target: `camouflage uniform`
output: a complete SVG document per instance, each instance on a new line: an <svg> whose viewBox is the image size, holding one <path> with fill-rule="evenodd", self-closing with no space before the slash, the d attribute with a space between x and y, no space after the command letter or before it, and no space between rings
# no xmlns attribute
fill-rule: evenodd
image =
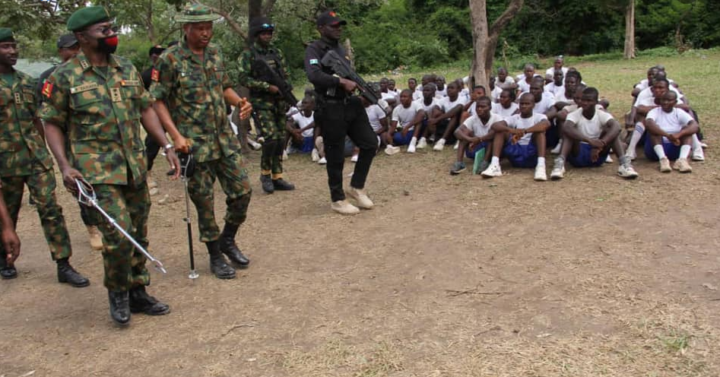
<svg viewBox="0 0 720 377"><path fill-rule="evenodd" d="M141 132L141 111L151 106L152 98L144 88L140 75L129 60L115 55L109 55L107 71L93 66L82 53L56 69L42 90L45 98L41 112L42 119L62 129L66 136L69 161L93 187L98 199L98 204L142 245L148 248L147 220L151 204L146 181L146 159ZM105 272L104 285L112 292L124 292L136 287L150 285L150 276L145 266L146 258L110 224L94 210L93 214L103 235L105 246L103 252Z"/></svg>
<svg viewBox="0 0 720 377"><path fill-rule="evenodd" d="M270 67L280 72L283 78L288 79L289 75L285 58L281 51L271 44L265 48L260 43L255 43L252 49L244 51L239 58L239 84L250 89L250 101L260 121L260 129L266 143L274 144L272 148L263 148L261 163L261 175L271 175L273 180L283 178L282 157L284 149L283 143L285 134L287 104L279 93L274 94L269 91L270 84L253 71L253 62L257 59L264 59Z"/></svg>
<svg viewBox="0 0 720 377"><path fill-rule="evenodd" d="M212 43L207 46L202 61L189 49L185 41L167 49L158 60L155 66L151 91L155 99L165 101L177 129L185 138L190 139L194 157L197 163L195 172L188 182L189 193L198 213L198 221L201 241L206 243L218 240L220 236L220 231L215 219L213 190L214 182L218 179L226 196L227 211L225 217L226 224L240 225L245 221L251 194L251 189L240 148L239 140L235 137L226 114L226 107L223 93L225 89L232 87L219 48Z"/></svg>
<svg viewBox="0 0 720 377"><path fill-rule="evenodd" d="M52 162L44 141L35 125L37 104L36 99L36 81L20 71L14 71L12 84L7 83L0 75L0 176L4 198L13 222L17 223L23 195L24 185L28 186L31 198L34 199L44 233L54 260L69 258L72 253L70 240L61 208L57 202L55 193L56 183ZM0 244L0 258L4 259L6 254L4 248Z"/></svg>

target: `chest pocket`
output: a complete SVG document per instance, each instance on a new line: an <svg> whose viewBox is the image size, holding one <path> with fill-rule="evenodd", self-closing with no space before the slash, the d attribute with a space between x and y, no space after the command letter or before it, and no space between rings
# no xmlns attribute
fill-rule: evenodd
<svg viewBox="0 0 720 377"><path fill-rule="evenodd" d="M136 79L128 79L121 82L122 89L121 91L123 99L126 104L126 110L131 112L130 118L134 119L138 119L140 116L138 109L142 108L141 107L139 102L143 96L144 88L141 81Z"/></svg>
<svg viewBox="0 0 720 377"><path fill-rule="evenodd" d="M178 80L180 84L181 90L180 96L184 102L200 104L207 102L206 94L207 94L204 71L198 70L189 70L182 70L178 72Z"/></svg>

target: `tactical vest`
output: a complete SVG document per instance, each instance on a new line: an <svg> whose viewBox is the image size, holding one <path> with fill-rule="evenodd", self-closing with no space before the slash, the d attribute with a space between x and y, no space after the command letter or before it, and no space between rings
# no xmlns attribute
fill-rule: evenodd
<svg viewBox="0 0 720 377"><path fill-rule="evenodd" d="M270 48L267 54L262 54L254 47L250 49L255 58L253 62L251 67L253 76L255 79L266 82L270 81L272 79L268 74L260 75L258 67L259 61L264 61L276 72L279 77L284 78L282 67L281 60L274 48Z"/></svg>

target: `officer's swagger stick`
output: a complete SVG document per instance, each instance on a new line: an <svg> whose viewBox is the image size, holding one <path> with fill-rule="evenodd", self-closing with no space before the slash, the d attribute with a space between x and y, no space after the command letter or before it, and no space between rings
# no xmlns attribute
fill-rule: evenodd
<svg viewBox="0 0 720 377"><path fill-rule="evenodd" d="M186 218L183 219L187 224L188 243L189 249L190 267L191 271L188 277L191 279L197 279L199 276L195 269L193 244L192 227L189 195L188 188L188 180L193 175L195 163L192 153L186 154L179 154L181 173L181 179L184 185L186 208Z"/></svg>
<svg viewBox="0 0 720 377"><path fill-rule="evenodd" d="M96 194L90 184L83 180L75 179L78 190L78 202L83 205L97 209L110 224L114 227L138 249L149 261L153 263L155 268L162 273L167 273L167 272L160 261L156 259L125 230L118 224L116 220L109 216L98 204Z"/></svg>

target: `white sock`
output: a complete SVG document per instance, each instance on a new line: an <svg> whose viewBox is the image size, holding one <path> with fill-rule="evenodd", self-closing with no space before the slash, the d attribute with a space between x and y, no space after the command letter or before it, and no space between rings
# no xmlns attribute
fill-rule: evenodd
<svg viewBox="0 0 720 377"><path fill-rule="evenodd" d="M645 127L642 123L638 122L635 126L630 142L627 149L629 151L635 151L638 143L645 131Z"/></svg>
<svg viewBox="0 0 720 377"><path fill-rule="evenodd" d="M687 159L690 153L691 147L690 145L682 145L680 149L680 153L679 158L683 159Z"/></svg>
<svg viewBox="0 0 720 377"><path fill-rule="evenodd" d="M661 159L666 158L666 156L662 144L658 144L653 147L653 149L660 160Z"/></svg>
<svg viewBox="0 0 720 377"><path fill-rule="evenodd" d="M697 138L697 134L694 134L692 138L692 149L693 151L698 150L702 150L702 145L698 137Z"/></svg>
<svg viewBox="0 0 720 377"><path fill-rule="evenodd" d="M416 145L417 141L417 138L416 137L412 137L410 143L411 147L412 146Z"/></svg>
<svg viewBox="0 0 720 377"><path fill-rule="evenodd" d="M546 160L545 162L545 157L538 157L537 167L538 166L545 166Z"/></svg>
<svg viewBox="0 0 720 377"><path fill-rule="evenodd" d="M443 138L439 139L438 142L441 142L442 140L443 145L445 143L445 139Z"/></svg>
<svg viewBox="0 0 720 377"><path fill-rule="evenodd" d="M499 165L499 157L496 157L494 155L491 159L491 164L494 165Z"/></svg>

